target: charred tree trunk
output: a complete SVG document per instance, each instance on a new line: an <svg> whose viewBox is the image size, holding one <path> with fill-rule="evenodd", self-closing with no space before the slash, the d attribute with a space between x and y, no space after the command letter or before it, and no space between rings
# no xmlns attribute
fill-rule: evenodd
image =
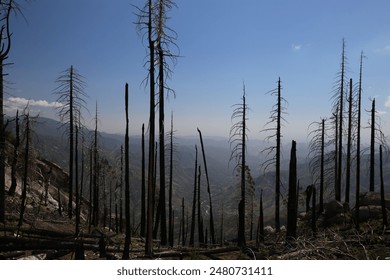
<svg viewBox="0 0 390 280"><path fill-rule="evenodd" d="M213 215L213 210L212 203L210 186L208 174L207 164L206 159L204 146L201 132L198 127L198 133L199 133L202 150L203 159L205 171L207 185L207 189L209 197L210 213L210 230L211 240L212 244L215 244L214 222Z"/></svg>
<svg viewBox="0 0 390 280"><path fill-rule="evenodd" d="M169 193L168 212L169 218L168 222L169 238L169 242L170 246L173 246L173 233L171 236L172 231L169 229L171 229L173 225L172 212L172 205L173 185L173 112L171 115L171 122L170 141L170 158L169 177Z"/></svg>
<svg viewBox="0 0 390 280"><path fill-rule="evenodd" d="M78 124L76 124L75 127L75 198L76 206L75 210L76 218L75 230L76 236L79 234L80 230L80 205L79 188L79 184L78 179L79 181L78 162L78 136L79 138Z"/></svg>
<svg viewBox="0 0 390 280"><path fill-rule="evenodd" d="M312 203L312 229L314 235L317 231L316 224L316 193L316 189L313 185Z"/></svg>
<svg viewBox="0 0 390 280"><path fill-rule="evenodd" d="M90 163L89 172L89 232L91 232L91 227L93 223L93 150L91 146L89 156Z"/></svg>
<svg viewBox="0 0 390 280"><path fill-rule="evenodd" d="M319 204L319 213L322 213L324 210L324 198L323 200L324 194L324 178L325 176L324 171L325 151L325 119L322 119L321 128L321 157L320 162L321 160L320 167L320 185Z"/></svg>
<svg viewBox="0 0 390 280"><path fill-rule="evenodd" d="M375 100L374 98L372 102L371 119L371 126L370 155L370 181L369 190L370 192L374 192L375 188Z"/></svg>
<svg viewBox="0 0 390 280"><path fill-rule="evenodd" d="M339 123L338 130L339 130L338 135L338 162L337 179L337 183L335 193L335 198L337 201L341 201L341 195L342 173L342 161L343 151L342 153L343 145L343 128L344 96L344 90L345 68L345 42L343 39L342 54L341 71L340 76L341 74L340 81L340 86L339 91L340 89L339 102L339 108L338 106L339 112L338 119Z"/></svg>
<svg viewBox="0 0 390 280"><path fill-rule="evenodd" d="M286 242L290 242L296 239L297 221L297 215L296 217L297 209L296 211L297 205L297 199L296 195L297 191L297 171L296 148L296 143L293 139L291 150L289 170L289 187L287 211L287 225Z"/></svg>
<svg viewBox="0 0 390 280"><path fill-rule="evenodd" d="M204 244L203 225L203 221L201 213L200 193L201 177L201 167L199 164L198 171L198 177L197 182L198 180L198 189L197 193L198 197L197 201L198 209L198 237L199 243L200 245Z"/></svg>
<svg viewBox="0 0 390 280"><path fill-rule="evenodd" d="M335 162L334 169L334 183L335 199L338 200L337 197L338 199L338 167L340 163L339 162L338 155L339 151L338 146L338 139L339 135L338 131L339 119L338 110L337 108L336 113L333 113L334 118L335 122L335 142L334 140L335 148L335 153L334 158Z"/></svg>
<svg viewBox="0 0 390 280"><path fill-rule="evenodd" d="M275 169L276 167L275 174L275 228L278 233L280 230L280 184L281 180L280 173L280 169L281 147L281 122L282 118L281 115L282 111L281 104L282 100L281 95L281 82L280 77L278 81L277 108L277 116L276 139L276 158Z"/></svg>
<svg viewBox="0 0 390 280"><path fill-rule="evenodd" d="M359 199L360 193L360 159L361 161L360 152L360 144L361 138L360 140L361 126L361 101L362 85L362 81L363 59L363 53L361 53L360 66L359 82L358 91L358 105L357 110L358 114L357 119L357 137L356 158L356 176L355 209L355 216L356 230L359 230L359 226L360 212L359 214L360 203Z"/></svg>
<svg viewBox="0 0 390 280"><path fill-rule="evenodd" d="M158 213L161 219L160 233L161 243L163 246L167 244L166 216L166 203L165 188L166 184L165 175L165 143L164 120L164 71L164 53L161 45L160 41L157 46L158 51L159 71L158 77L159 77L159 134L159 173L160 184ZM160 4L161 7L161 1Z"/></svg>
<svg viewBox="0 0 390 280"><path fill-rule="evenodd" d="M261 189L260 197L259 216L258 226L257 233L257 247L259 247L261 242L261 244L264 243L264 216L263 205L263 201L262 194L263 196L263 192Z"/></svg>
<svg viewBox="0 0 390 280"><path fill-rule="evenodd" d="M142 152L141 181L141 237L145 237L146 217L145 204L146 198L145 179L145 128L143 123L142 128L142 137L141 142Z"/></svg>
<svg viewBox="0 0 390 280"><path fill-rule="evenodd" d="M147 221L145 251L145 255L152 256L153 252L153 222L154 202L154 186L153 184L155 176L155 160L154 156L155 152L155 64L154 66L155 58L155 42L152 36L153 29L152 28L153 5L151 0L148 0L148 20L147 24L148 34L149 58L149 75L150 89L149 128L149 151L148 174L147 217Z"/></svg>
<svg viewBox="0 0 390 280"><path fill-rule="evenodd" d="M16 190L17 185L16 172L18 159L20 140L20 136L19 117L19 113L17 109L15 120L15 138L13 155L13 159L11 167L11 185L8 192L9 195L12 196L14 195Z"/></svg>
<svg viewBox="0 0 390 280"><path fill-rule="evenodd" d="M381 187L380 185L381 199L382 214L383 226L385 230L388 226L387 217L387 212L385 198L384 184L383 173L383 162L382 149L382 145L380 145L380 173Z"/></svg>
<svg viewBox="0 0 390 280"><path fill-rule="evenodd" d="M83 198L84 186L85 160L85 149L84 151L85 142L84 133L82 133L81 148L81 172L80 177L81 175L80 182L80 186L79 205L79 210L78 214L79 216L81 212L81 208L83 204ZM82 129L80 122L80 117L79 120L79 127Z"/></svg>
<svg viewBox="0 0 390 280"><path fill-rule="evenodd" d="M69 187L68 210L68 215L69 219L72 219L73 211L73 183L74 177L73 173L74 163L74 114L73 109L74 111L73 89L73 67L72 65L70 69L69 82Z"/></svg>
<svg viewBox="0 0 390 280"><path fill-rule="evenodd" d="M350 91L348 101L349 105L348 114L348 125L347 146L347 153L346 172L346 176L345 195L345 202L349 204L350 194L351 169L351 164L352 136L352 122L353 100L353 90L352 79L350 79L349 90Z"/></svg>
<svg viewBox="0 0 390 280"><path fill-rule="evenodd" d="M184 196L182 199L182 211L181 228L182 228L181 235L182 246L185 246L186 241L185 238L185 209Z"/></svg>
<svg viewBox="0 0 390 280"><path fill-rule="evenodd" d="M123 150L123 146L121 146L121 164L120 171L121 175L120 180L120 197L119 202L120 200L119 207L120 211L119 222L119 229L122 234L123 232L123 180L124 176L123 171L123 154L124 154Z"/></svg>
<svg viewBox="0 0 390 280"><path fill-rule="evenodd" d="M238 246L242 247L246 245L245 230L245 217L246 195L246 178L245 174L246 162L246 109L245 90L244 87L243 104L242 109L243 113L242 114L242 131L243 131L241 139L242 150L241 151L241 198L238 209L239 215L239 219L238 240Z"/></svg>
<svg viewBox="0 0 390 280"><path fill-rule="evenodd" d="M131 240L131 236L130 215L130 191L129 172L130 168L129 161L129 125L128 102L128 85L126 82L125 89L125 105L126 123L125 146L125 209L126 229L125 242L124 247L124 251L122 259L126 260L129 259L129 252Z"/></svg>
<svg viewBox="0 0 390 280"><path fill-rule="evenodd" d="M194 183L193 200L192 209L191 224L190 239L189 246L194 246L194 242L195 224L195 220L196 206L197 188L197 170L198 166L197 162L198 154L197 147L195 144L195 162L194 179Z"/></svg>

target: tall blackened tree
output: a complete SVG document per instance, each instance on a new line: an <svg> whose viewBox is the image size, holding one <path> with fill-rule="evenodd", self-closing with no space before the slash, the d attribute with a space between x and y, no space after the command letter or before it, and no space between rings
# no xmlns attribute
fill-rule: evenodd
<svg viewBox="0 0 390 280"><path fill-rule="evenodd" d="M344 101L345 97L346 75L346 65L347 61L345 51L345 41L343 38L342 45L342 52L341 57L340 70L337 75L338 79L336 82L333 98L333 114L337 115L337 126L336 124L337 135L335 138L335 142L337 147L335 155L335 164L337 167L335 179L335 199L341 202L341 191L343 164L342 165L343 153L343 145L344 111L345 103Z"/></svg>
<svg viewBox="0 0 390 280"><path fill-rule="evenodd" d="M242 103L234 105L234 108L232 116L232 120L237 119L237 122L233 124L230 130L230 136L229 140L231 147L231 155L230 160L234 159L236 163L235 169L240 171L240 186L241 192L240 201L238 207L239 220L238 231L238 246L246 246L245 229L245 217L246 195L246 145L248 128L247 127L247 115L248 107L246 101L245 84L243 90Z"/></svg>
<svg viewBox="0 0 390 280"><path fill-rule="evenodd" d="M143 8L138 8L138 20L136 23L138 30L147 40L148 55L149 55L147 64L149 87L150 92L149 99L149 150L148 173L147 205L145 254L151 256L153 253L152 243L153 235L153 216L154 208L153 201L154 199L153 184L155 176L155 106L156 103L155 98L155 49L156 39L154 36L154 23L155 19L154 16L156 8L152 0L148 0Z"/></svg>
<svg viewBox="0 0 390 280"><path fill-rule="evenodd" d="M162 246L167 244L166 213L166 206L165 191L166 187L165 164L165 137L164 126L165 118L164 113L165 109L164 106L165 92L173 91L167 85L166 80L171 77L172 71L171 65L167 59L171 59L171 61L176 62L176 55L171 52L172 46L176 46L175 42L177 35L172 29L167 26L167 22L169 18L167 14L175 5L174 1L170 0L159 0L157 5L156 26L156 34L158 69L158 80L157 80L159 95L158 101L159 109L159 169L160 189L159 193L158 216L159 214L161 219L160 236Z"/></svg>
<svg viewBox="0 0 390 280"><path fill-rule="evenodd" d="M155 98L156 76L156 62L158 66L157 82L159 93L159 120L160 164L160 188L159 209L158 214L161 219L161 233L162 243L166 244L166 226L165 193L165 178L164 123L164 95L166 90L170 90L166 83L166 79L172 74L171 67L166 58L174 60L178 57L172 53L172 46L176 47L175 41L176 39L176 34L172 29L167 26L168 17L166 13L175 6L174 1L170 0L148 0L142 9L138 8L138 16L137 27L143 37L147 38L148 52L148 77L150 89L149 146L148 190L148 199L151 198L149 191L152 191L152 183L156 173L154 166L155 118L155 108L156 102ZM147 225L147 240L145 248L145 253L149 255L152 253L151 244L151 240L153 233L153 222L152 205L148 202L149 211Z"/></svg>
<svg viewBox="0 0 390 280"><path fill-rule="evenodd" d="M375 108L375 97L372 101L371 116L370 131L371 129L370 140L370 167L369 172L370 170L369 176L370 180L369 189L370 192L374 192L375 188L375 120L376 122L375 117L376 113Z"/></svg>
<svg viewBox="0 0 390 280"><path fill-rule="evenodd" d="M276 141L275 145L273 145L261 151L269 156L274 152L274 155L263 163L264 170L273 165L275 166L275 227L276 231L280 231L280 200L281 192L280 194L281 178L280 171L281 149L281 144L282 132L281 134L282 121L286 121L283 116L285 113L287 101L281 96L281 90L282 90L280 77L279 77L277 88L268 92L270 94L277 97L277 102L273 107L271 111L270 119L267 123L266 126L274 125L273 126L262 130L266 132L271 132L271 135L267 137L267 140L275 139Z"/></svg>
<svg viewBox="0 0 390 280"><path fill-rule="evenodd" d="M146 218L146 210L145 212L146 204L146 192L145 185L146 187L145 180L145 126L143 123L142 127L142 131L141 144L142 150L141 171L141 236L143 237L145 236Z"/></svg>
<svg viewBox="0 0 390 280"><path fill-rule="evenodd" d="M357 129L356 158L356 177L355 200L355 207L356 229L359 230L359 213L360 203L359 199L360 195L360 166L361 168L360 159L361 161L360 152L361 146L360 142L361 142L360 136L361 132L361 106L362 84L363 61L363 53L362 51L360 59L360 63L359 80L358 86L357 109L357 126L356 131Z"/></svg>
<svg viewBox="0 0 390 280"><path fill-rule="evenodd" d="M129 249L131 241L130 215L130 190L129 173L130 169L129 158L129 125L128 102L128 85L126 82L125 89L125 103L126 123L125 146L125 211L126 227L125 225L126 230L124 250L123 257L124 260L129 259Z"/></svg>
<svg viewBox="0 0 390 280"><path fill-rule="evenodd" d="M59 107L58 114L61 120L67 127L67 131L69 139L69 184L68 189L69 193L68 208L68 217L72 219L73 211L72 207L73 201L73 186L75 178L74 177L74 156L75 146L74 142L75 138L74 129L77 117L77 112L81 110L81 108L85 108L85 99L87 96L85 92L85 87L86 85L84 77L80 75L76 69L71 65L68 69L64 70L56 80L57 86L53 92L58 95L57 102L61 103L63 106Z"/></svg>
<svg viewBox="0 0 390 280"><path fill-rule="evenodd" d="M352 152L352 134L353 128L354 106L353 90L353 86L352 79L350 79L349 86L348 107L348 122L347 143L346 173L345 192L345 202L349 204L350 193L351 177Z"/></svg>

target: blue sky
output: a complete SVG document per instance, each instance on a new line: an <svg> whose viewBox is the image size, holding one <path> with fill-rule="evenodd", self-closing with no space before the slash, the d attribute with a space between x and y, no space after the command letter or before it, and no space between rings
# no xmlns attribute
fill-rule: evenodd
<svg viewBox="0 0 390 280"><path fill-rule="evenodd" d="M283 88L283 95L288 102L286 118L288 122L284 128L285 139L305 140L309 123L330 115L332 87L339 69L342 41L345 37L349 69L348 76L357 81L358 76L360 51L364 51L365 56L363 109L370 109L369 99L375 97L385 130L389 136L390 117L388 113L390 90L390 2L383 0L364 1L334 0L323 1L303 0L245 0L241 1L207 0L177 0L178 8L172 11L169 24L178 34L177 42L181 55L175 67L170 85L176 92L176 98L171 97L166 104L166 118L173 109L177 135L195 135L198 126L204 135L228 137L231 124L232 105L241 101L243 82L246 86L247 102L251 110L249 116L250 139L263 139L266 135L260 132L264 127L275 99L265 93L276 87L277 79L281 77ZM142 123L148 121L148 93L142 82L147 73L144 66L146 51L133 23L136 19L133 5L142 6L145 1L117 0L37 0L29 4L22 3L25 20L20 16L12 18L13 43L8 62L15 63L7 69L7 78L11 83L7 91L9 110L29 98L32 111L41 111L41 115L50 117L54 115L55 97L52 93L56 86L54 82L60 72L72 65L87 79L88 106L93 115L96 100L98 102L101 130L117 133L124 132L124 85L127 81L130 86L130 118L132 135L140 134ZM368 114L364 114L363 122L367 124ZM87 125L93 116L86 115Z"/></svg>

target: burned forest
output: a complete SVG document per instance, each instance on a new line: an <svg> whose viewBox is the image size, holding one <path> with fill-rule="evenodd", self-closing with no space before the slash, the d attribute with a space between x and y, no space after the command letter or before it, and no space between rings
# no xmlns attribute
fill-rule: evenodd
<svg viewBox="0 0 390 280"><path fill-rule="evenodd" d="M388 224L390 205L390 159L385 107L390 107L380 96L383 86L374 87L371 82L373 65L366 56L366 51L354 50L366 47L361 41L335 36L329 57L333 71L319 77L313 69L303 80L325 81L326 89L304 83L297 86L292 80L299 70L275 64L279 67L262 64L256 53L251 54L260 72L242 69L239 55L245 51L236 48L219 62L215 57L231 44L237 46L215 17L215 25L209 26L211 33L221 27L221 34L214 34L218 47L211 52L212 38L199 44L194 33L197 23L184 34L181 25L187 19L180 15L182 2L171 0L139 0L126 3L126 32L137 33L131 44L112 41L113 37L101 38L94 26L86 23L88 32L68 29L77 42L78 36L100 37L107 53L96 51L91 46L73 50L80 53L77 59L69 59L59 51L47 78L52 82L38 90L41 63L22 63L25 56L12 53L23 44L13 23L29 20L29 9L38 4L34 1L7 0L0 3L0 259L123 260L165 259L174 260L357 260L390 259L390 231ZM95 61L115 55L123 44L129 54L117 60L128 60L123 68L119 64L84 67L82 62L87 53L95 53ZM24 74L23 68L31 68L35 81L30 91L45 91L52 102L36 100L23 90L17 90ZM202 84L195 78L209 75L207 69L212 67L217 81L227 82L225 86ZM73 45L64 39L47 46L47 52L57 52L55 47ZM231 61L238 67L230 69L242 82L237 82L225 72ZM296 100L306 86L310 92L298 107ZM203 66L187 69L192 54ZM291 52L297 58L303 47L294 43ZM253 34L239 31L249 39L238 44L252 44ZM191 90L192 81L198 85L193 91L184 92L183 83ZM128 36L114 29L109 30L112 36ZM213 96L212 91L223 92L228 86L235 90ZM188 51L188 44L200 50L196 55ZM35 106L51 111L49 115L42 114ZM121 74L113 78L109 72L121 70ZM23 108L13 106L11 102L23 102ZM93 77L102 69L106 76ZM105 11L98 12L105 24ZM259 43L258 52L267 53ZM271 79L261 76L271 71ZM17 24L28 30L29 24ZM102 95L95 94L97 90L105 91ZM183 15L190 10L184 6ZM262 86L253 85L254 79ZM51 60L41 57L39 61Z"/></svg>

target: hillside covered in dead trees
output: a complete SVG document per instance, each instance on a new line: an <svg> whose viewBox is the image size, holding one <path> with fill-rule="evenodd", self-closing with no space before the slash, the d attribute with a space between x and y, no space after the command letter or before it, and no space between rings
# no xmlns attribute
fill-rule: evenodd
<svg viewBox="0 0 390 280"><path fill-rule="evenodd" d="M142 5L129 5L136 19L133 24L146 53L142 70L145 74L143 84L147 94L148 106L142 109L149 113L138 133L131 134L133 112L129 109L133 99L128 84L124 82L121 95L124 118L116 121L123 128L120 134L111 134L100 131L99 103L95 102L93 114L88 110L89 94L87 88L88 79L72 63L53 79L52 93L57 120L40 116L26 103L23 110L11 110L5 106L6 68L11 57L12 23L23 11L22 1L8 0L0 3L0 259L211 259L215 260L232 259L319 259L323 260L350 259L390 259L390 232L388 228L388 217L390 209L390 172L389 147L375 99L364 96L365 78L365 56L363 51L358 59L359 68L352 72L348 67L346 39L340 43L339 65L335 65L336 79L325 77L333 88L329 104L319 104L328 108L328 116L313 120L307 129L307 141L285 141L285 129L289 124L288 102L282 77L275 77L275 86L270 85L263 98L274 100L260 132L264 140L251 140L248 122L257 104L248 104L248 90L245 82L226 118L231 120L230 134L217 138L204 134L202 127L193 126L193 136L179 137L176 133L176 115L166 110L167 96L175 97L175 67L181 60L179 35L171 26L171 12L180 4L172 0L145 0ZM363 108L362 101L369 99L370 108Z"/></svg>

